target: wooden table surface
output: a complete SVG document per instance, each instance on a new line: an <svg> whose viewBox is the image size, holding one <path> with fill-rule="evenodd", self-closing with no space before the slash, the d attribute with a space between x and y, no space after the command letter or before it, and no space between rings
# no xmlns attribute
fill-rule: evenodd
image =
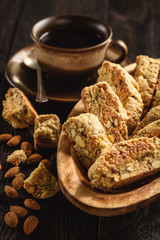
<svg viewBox="0 0 160 240"><path fill-rule="evenodd" d="M159 12L160 8L160 1L156 0L145 1L129 0L123 0L119 1L115 0L44 0L1 0L0 3L0 113L2 110L2 101L7 90L10 86L5 77L5 66L10 56L20 49L32 43L29 32L33 24L37 21L45 17L56 14L68 13L85 14L105 20L112 28L114 38L118 38L125 41L129 49L128 57L134 63L137 54L145 54L151 57L160 58L160 16ZM69 202L60 191L53 197L40 202L42 209L39 213L35 213L39 218L40 222L38 228L29 236L24 235L22 228L24 220L20 220L19 226L13 230L4 224L4 215L9 209L10 205L22 203L26 194L23 190L19 200L9 200L4 193L4 186L10 182L4 178L4 172L9 168L5 161L7 156L11 150L4 144L0 144L0 160L2 167L0 174L0 240L42 239L51 240L118 240L160 240L160 201L157 201L146 207L140 210L123 216L111 217L98 217L87 214L78 209ZM29 97L39 114L44 113L55 113L59 115L62 123L66 118L70 111L73 107L75 103L62 103L52 102L40 104L36 103L33 98ZM0 133L4 133L9 132L13 134L21 134L24 141L30 134L30 129L20 130L15 130L0 117ZM56 161L56 157L52 156L52 160Z"/></svg>

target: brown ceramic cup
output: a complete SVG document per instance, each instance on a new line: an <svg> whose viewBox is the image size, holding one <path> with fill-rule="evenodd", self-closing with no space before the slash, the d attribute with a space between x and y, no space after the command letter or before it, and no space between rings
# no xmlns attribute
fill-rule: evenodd
<svg viewBox="0 0 160 240"><path fill-rule="evenodd" d="M51 73L55 75L57 79L61 79L63 81L69 80L74 81L85 79L90 76L98 69L105 57L107 49L112 46L117 46L121 49L122 55L114 62L118 63L122 62L125 58L127 54L128 50L126 45L123 41L119 40L112 40L112 31L111 27L104 22L98 19L89 16L79 15L55 15L41 20L34 25L31 30L31 37L34 42L35 55L41 68L45 71ZM78 47L70 48L72 47L63 47L63 41L61 47L57 46L52 46L41 41L42 36L48 33L53 32L59 30L67 30L71 31L76 29L78 31L91 32L99 36L100 36L100 41L94 44L94 41L92 46ZM63 40L65 44L65 39L63 39Z"/></svg>

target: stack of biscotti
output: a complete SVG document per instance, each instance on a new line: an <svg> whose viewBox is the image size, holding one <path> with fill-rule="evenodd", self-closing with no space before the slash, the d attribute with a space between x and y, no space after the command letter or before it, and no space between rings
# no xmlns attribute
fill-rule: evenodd
<svg viewBox="0 0 160 240"><path fill-rule="evenodd" d="M92 158L87 166L89 178L93 187L106 191L110 191L146 177L152 175L160 170L160 112L159 95L160 83L159 78L160 66L160 62L147 56L139 55L136 59L136 68L132 77L126 70L119 65L105 61L102 66L98 71L99 75L97 81L94 85L84 88L81 93L82 101L84 105L86 113L82 116L84 120L88 113L91 116L95 115L98 119L105 131L104 137L111 142L106 147L97 142L96 149L99 149L97 156L93 148L88 148L89 144L84 144L76 153L83 166L87 155L80 156L79 152L88 153L89 152ZM65 123L63 128L68 135L75 147L77 144L74 138L80 132L82 140L89 133L90 139L87 142L93 143L94 140L86 127L79 125L81 114L73 121L77 122L76 134L71 135L71 127ZM97 125L95 121L90 123L94 125L94 132ZM72 118L67 120L68 124Z"/></svg>

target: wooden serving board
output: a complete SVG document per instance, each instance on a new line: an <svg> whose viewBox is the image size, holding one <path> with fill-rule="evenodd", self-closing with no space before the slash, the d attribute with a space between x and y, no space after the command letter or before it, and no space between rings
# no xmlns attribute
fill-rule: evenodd
<svg viewBox="0 0 160 240"><path fill-rule="evenodd" d="M88 213L99 216L114 216L128 213L139 209L149 204L154 201L160 197L160 179L159 175L157 175L131 185L125 188L117 190L111 193L104 193L98 190L91 187L89 180L87 176L87 172L82 166L78 160L75 154L71 144L67 137L62 130L59 141L57 155L57 161L58 177L61 190L69 201L82 210ZM78 115L85 112L83 104L81 100L75 105L69 116L69 117ZM135 64L127 68L130 73L135 67Z"/></svg>

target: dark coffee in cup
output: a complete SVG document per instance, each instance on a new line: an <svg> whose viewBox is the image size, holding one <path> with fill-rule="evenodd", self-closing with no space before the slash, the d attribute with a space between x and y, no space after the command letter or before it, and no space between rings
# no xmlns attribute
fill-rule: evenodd
<svg viewBox="0 0 160 240"><path fill-rule="evenodd" d="M89 31L86 29L66 28L62 28L64 29L58 29L48 32L44 33L40 38L40 42L41 42L50 46L62 48L75 49L80 48L78 49L91 47L101 43L105 40L105 37L103 33L99 33L98 31Z"/></svg>
<svg viewBox="0 0 160 240"><path fill-rule="evenodd" d="M72 82L82 81L91 76L98 69L105 57L106 50L111 44L113 42L112 37L112 31L110 27L104 22L98 19L93 18L89 16L77 15L55 15L41 20L34 25L31 31L31 36L34 41L35 54L39 64L42 69L47 72L52 73L58 81L67 83ZM127 50L124 50L123 59L124 59L127 53ZM116 45L120 45L117 42ZM123 45L121 48L124 49Z"/></svg>

